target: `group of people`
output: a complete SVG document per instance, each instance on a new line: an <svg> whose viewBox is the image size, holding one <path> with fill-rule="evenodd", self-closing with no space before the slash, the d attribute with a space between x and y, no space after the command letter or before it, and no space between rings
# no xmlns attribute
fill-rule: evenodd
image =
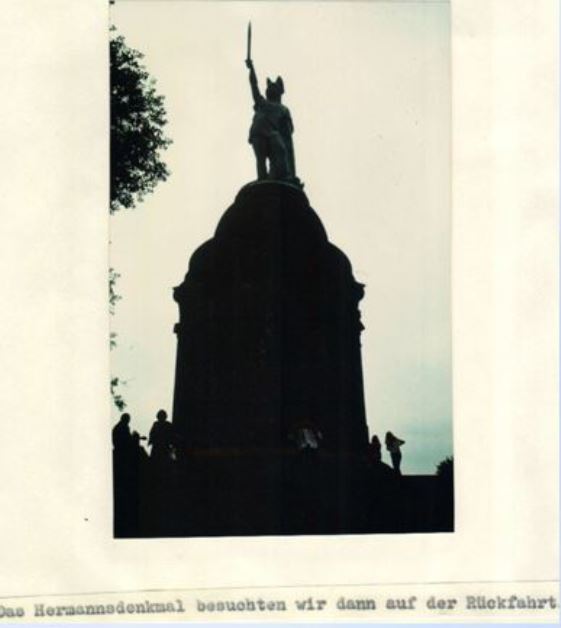
<svg viewBox="0 0 561 628"><path fill-rule="evenodd" d="M397 474L401 475L401 468L400 470L402 456L400 448L405 442L395 436L392 432L388 431L385 437L385 444L386 448L390 454L393 468ZM382 461L382 445L377 435L373 435L369 447L369 457L372 464L380 464Z"/></svg>
<svg viewBox="0 0 561 628"><path fill-rule="evenodd" d="M176 442L173 426L167 419L167 413L163 410L159 410L156 416L156 420L151 428L148 439L148 445L151 449L150 458L156 461L166 461L174 459L176 454L175 448ZM140 440L146 440L146 436L141 436L135 431L131 432L130 425L131 418L129 413L123 413L112 431L112 437L113 449L117 455L121 454L125 455L144 451L140 444Z"/></svg>
<svg viewBox="0 0 561 628"><path fill-rule="evenodd" d="M163 410L159 410L150 431L147 444L151 449L149 458L159 462L164 462L176 459L177 455L177 440L173 426L167 419L167 413ZM140 440L146 440L146 436L141 436L135 431L131 432L130 425L131 418L129 413L123 413L112 431L112 439L114 451L118 455L147 454L140 444ZM322 433L313 429L306 423L296 431L292 438L296 441L297 449L317 449L322 439ZM385 434L385 446L390 455L393 469L397 474L401 475L401 446L406 443L389 431ZM375 465L382 463L382 445L377 435L373 435L369 445L369 461Z"/></svg>

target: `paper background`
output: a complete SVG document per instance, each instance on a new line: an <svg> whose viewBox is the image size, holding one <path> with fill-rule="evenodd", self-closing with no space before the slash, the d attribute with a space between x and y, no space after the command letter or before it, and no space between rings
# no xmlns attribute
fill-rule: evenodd
<svg viewBox="0 0 561 628"><path fill-rule="evenodd" d="M4 135L1 145L3 242L0 251L3 290L0 399L4 416L0 448L2 491L0 596L177 588L435 582L545 581L558 579L558 171L557 63L558 5L548 0L464 0L452 2L453 60L453 291L454 446L456 465L457 533L446 535L393 535L290 538L112 540L110 446L108 435L107 194L108 137L107 6L102 0L50 0L48 4L24 0L3 3L2 56Z"/></svg>

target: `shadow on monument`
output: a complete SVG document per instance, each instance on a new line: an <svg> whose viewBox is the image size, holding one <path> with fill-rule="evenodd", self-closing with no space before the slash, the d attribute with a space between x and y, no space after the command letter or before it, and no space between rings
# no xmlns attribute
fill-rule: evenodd
<svg viewBox="0 0 561 628"><path fill-rule="evenodd" d="M422 532L453 531L453 480L451 467L436 476L402 476L370 454L364 402L360 339L362 327L358 305L364 294L363 286L355 281L349 259L327 239L325 229L300 186L280 181L260 181L244 186L220 221L214 236L192 255L184 282L173 291L181 313L176 328L177 354L170 454L148 459L139 442L114 449L115 537L129 537Z"/></svg>

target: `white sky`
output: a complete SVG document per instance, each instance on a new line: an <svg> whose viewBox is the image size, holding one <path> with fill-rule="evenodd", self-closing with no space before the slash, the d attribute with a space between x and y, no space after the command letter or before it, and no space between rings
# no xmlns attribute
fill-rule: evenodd
<svg viewBox="0 0 561 628"><path fill-rule="evenodd" d="M246 138L253 112L245 62L246 22L253 23L253 57L261 87L267 77L283 76L286 91L283 102L290 108L296 129L294 138L297 169L311 204L325 225L330 240L349 256L357 280L366 284L366 295L362 302L364 382L369 430L381 437L389 429L405 440L402 466L405 473L433 473L437 463L452 452L450 254L450 9L447 1L337 2L196 2L177 0L118 0L112 9L113 21L129 45L145 53L144 62L165 98L169 121L167 133L175 142L164 155L173 175L133 211L122 211L112 218L111 263L121 275L117 291L123 295L112 321L120 345L112 353L112 372L127 382L122 388L135 429L146 434L159 408L172 409L176 343L173 326L179 316L171 289L182 282L191 253L212 235L219 219L242 186L255 177L254 157Z"/></svg>

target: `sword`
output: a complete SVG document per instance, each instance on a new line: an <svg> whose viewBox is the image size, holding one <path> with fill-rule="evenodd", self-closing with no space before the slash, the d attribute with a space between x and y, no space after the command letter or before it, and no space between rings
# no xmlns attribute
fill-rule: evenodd
<svg viewBox="0 0 561 628"><path fill-rule="evenodd" d="M246 62L251 62L251 51L252 29L251 22L250 20L248 24L247 35L247 53Z"/></svg>

